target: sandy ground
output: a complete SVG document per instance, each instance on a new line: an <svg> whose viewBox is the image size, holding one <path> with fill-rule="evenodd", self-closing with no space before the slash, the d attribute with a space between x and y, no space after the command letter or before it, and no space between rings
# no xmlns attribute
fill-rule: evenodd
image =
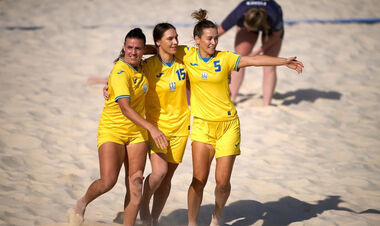
<svg viewBox="0 0 380 226"><path fill-rule="evenodd" d="M376 225L380 224L380 46L380 24L304 24L287 25L281 56L296 56L306 65L302 77L285 68L278 68L278 82L275 103L277 107L261 108L261 68L251 68L247 70L238 105L242 133L241 154L237 159L232 177L232 191L223 215L224 225ZM96 142L97 125L103 106L102 85L89 85L85 82L91 76L108 76L114 60L121 48L123 39L128 30L135 26L142 27L150 43L152 28L155 23L166 21L176 24L181 44L194 44L191 37L193 21L189 16L192 11L201 7L210 10L210 19L219 23L239 1L201 0L185 1L163 0L141 1L104 1L0 0L0 225L67 225L66 212L85 191L90 182L99 176ZM322 1L283 0L278 2L282 5L285 20L357 18L380 17L380 3L376 0L352 0ZM185 225L187 220L186 211L187 188L191 180L191 151L189 142L184 158L173 179L172 191L160 221L162 225ZM85 216L87 225L119 225L125 191L122 171L118 184L112 190L89 205ZM209 224L214 201L214 187L213 166L199 216L199 225ZM234 29L220 38L219 49L233 50ZM151 171L147 163L145 176Z"/></svg>

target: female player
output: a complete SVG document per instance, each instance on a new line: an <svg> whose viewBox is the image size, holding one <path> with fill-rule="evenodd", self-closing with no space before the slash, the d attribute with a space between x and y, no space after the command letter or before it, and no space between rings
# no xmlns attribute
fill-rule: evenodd
<svg viewBox="0 0 380 226"><path fill-rule="evenodd" d="M154 47L150 45L146 45L146 53L156 53L156 55L147 59L143 65L143 69L147 77L149 85L146 100L146 119L161 130L168 139L168 145L166 149L160 149L150 137L150 160L152 168L152 172L145 180L143 194L143 198L140 210L140 217L144 225L156 225L170 192L171 186L171 181L175 171L182 160L189 133L190 125L190 112L188 106L186 88L188 84L187 74L184 68L183 63L174 57L178 44L178 35L174 26L168 23L158 23L153 30ZM107 85L103 88L105 100L110 98ZM94 81L107 83L103 78L94 77ZM153 197L153 203L151 212L149 206L152 195Z"/></svg>
<svg viewBox="0 0 380 226"><path fill-rule="evenodd" d="M283 19L281 7L274 0L244 0L228 15L218 27L218 34L220 36L237 24L237 30L235 38L235 52L243 56L263 54L270 56L278 56L281 48L282 41L284 34ZM263 66L263 84L262 88L263 96L263 105L266 106L271 104L272 99L277 80L276 66ZM244 78L244 67L241 70L233 72L232 71L230 87L232 101L236 103L237 95ZM260 31L263 34L261 35L262 46L255 50L251 51L255 45Z"/></svg>
<svg viewBox="0 0 380 226"><path fill-rule="evenodd" d="M240 128L239 119L234 105L230 99L230 94L228 84L228 77L231 72L249 66L273 66L285 65L289 68L301 73L303 65L293 57L289 58L272 57L263 55L249 56L243 56L227 51L216 51L218 40L218 35L217 26L212 22L207 19L207 11L201 9L191 15L198 21L193 30L193 35L198 48L190 47L179 47L175 56L184 61L189 78L191 90L191 114L193 117L192 131L190 136L192 141L193 177L191 184L188 191L188 214L189 226L197 225L196 221L202 200L203 190L207 182L211 163L215 155L216 160L215 179L216 179L215 196L215 207L213 212L211 225L219 225L220 221L220 216L228 198L231 190L230 179L236 155L240 155Z"/></svg>
<svg viewBox="0 0 380 226"><path fill-rule="evenodd" d="M153 56L146 60L144 68L149 84L149 90L147 94L146 109L146 119L161 130L167 138L169 144L166 149L161 149L156 146L154 141L150 138L150 160L152 168L152 172L145 180L143 194L143 199L140 211L140 217L145 225L156 225L163 208L170 192L171 184L171 180L178 165L182 160L189 133L190 121L190 113L186 97L186 89L187 77L183 63L174 57L178 44L178 36L175 27L168 23L161 23L156 25L153 31L153 37L155 45L157 49L157 55ZM153 202L152 209L150 212L149 205L150 201L153 194Z"/></svg>
<svg viewBox="0 0 380 226"><path fill-rule="evenodd" d="M145 166L147 149L148 131L157 146L162 149L166 149L167 145L167 141L165 135L152 124L143 118L145 114L145 96L148 90L148 83L143 71L141 64L146 39L141 29L135 28L128 33L124 40L124 45L119 57L115 60L115 64L108 80L108 91L110 95L109 99L105 101L105 105L100 119L97 137L97 141L100 170L100 179L95 180L89 187L84 196L78 200L73 214L69 220L81 223L87 205L96 198L106 192L113 188L117 181L122 164L124 163L125 169L127 191L124 214L124 225L132 226L135 222L142 198L143 171Z"/></svg>

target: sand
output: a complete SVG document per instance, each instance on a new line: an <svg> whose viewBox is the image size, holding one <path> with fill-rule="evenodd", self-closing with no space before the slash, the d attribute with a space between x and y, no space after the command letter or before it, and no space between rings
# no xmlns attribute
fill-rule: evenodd
<svg viewBox="0 0 380 226"><path fill-rule="evenodd" d="M232 192L223 214L223 225L378 225L380 221L380 43L380 24L303 24L287 25L281 56L296 56L306 65L302 76L283 67L278 68L278 83L274 103L276 107L261 107L262 68L251 68L246 71L246 78L241 89L237 108L241 123L242 139L241 146L242 154L237 158L231 180ZM103 106L102 85L89 85L85 82L91 76L108 76L114 59L120 50L125 33L134 26L141 26L151 43L152 26L158 22L167 21L176 24L181 44L193 45L191 11L202 7L210 10L210 19L219 23L239 1L202 0L186 1L163 0L147 1L94 1L2 0L0 6L0 225L67 225L67 211L85 191L90 183L99 176L96 142L97 125ZM366 18L380 17L380 3L376 0L362 0L312 1L288 0L279 2L283 8L285 20ZM183 160L172 182L172 191L160 220L161 225L186 225L186 197L192 174L190 141ZM119 225L125 191L123 171L116 186L88 206L85 217L85 225ZM214 201L213 191L215 185L214 164L205 190L199 218L199 225L209 224ZM233 50L234 29L220 38L218 49ZM144 175L151 171L148 163Z"/></svg>

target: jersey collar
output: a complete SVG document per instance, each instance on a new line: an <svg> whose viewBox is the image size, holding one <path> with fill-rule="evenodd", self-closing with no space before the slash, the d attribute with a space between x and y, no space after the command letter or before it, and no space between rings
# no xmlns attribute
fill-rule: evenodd
<svg viewBox="0 0 380 226"><path fill-rule="evenodd" d="M175 59L174 55L171 62L164 62L158 53L157 56L161 63L167 66L167 67L171 67L173 64Z"/></svg>
<svg viewBox="0 0 380 226"><path fill-rule="evenodd" d="M118 59L123 62L129 66L131 68L138 72L139 68L140 67L135 67L126 62L126 61L121 57Z"/></svg>
<svg viewBox="0 0 380 226"><path fill-rule="evenodd" d="M212 54L214 55L209 58L202 58L200 54L199 50L198 48L197 53L198 57L204 62L206 63L209 62L214 58L215 54L216 53Z"/></svg>

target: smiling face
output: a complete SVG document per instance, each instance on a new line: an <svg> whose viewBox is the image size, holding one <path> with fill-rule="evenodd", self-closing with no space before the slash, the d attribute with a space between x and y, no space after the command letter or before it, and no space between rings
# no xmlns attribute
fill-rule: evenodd
<svg viewBox="0 0 380 226"><path fill-rule="evenodd" d="M202 33L201 37L195 36L195 40L199 48L199 50L201 57L206 58L212 57L216 50L216 49L218 42L218 36L217 29L213 28L204 28L202 32Z"/></svg>
<svg viewBox="0 0 380 226"><path fill-rule="evenodd" d="M156 42L156 45L159 46L159 50L161 53L161 51L167 54L174 55L176 52L178 45L178 35L176 31L176 30L171 28L164 32L164 33L160 40Z"/></svg>
<svg viewBox="0 0 380 226"><path fill-rule="evenodd" d="M129 64L135 67L139 65L141 60L143 56L144 48L144 41L141 39L131 38L127 38L123 47L125 52L124 60Z"/></svg>

